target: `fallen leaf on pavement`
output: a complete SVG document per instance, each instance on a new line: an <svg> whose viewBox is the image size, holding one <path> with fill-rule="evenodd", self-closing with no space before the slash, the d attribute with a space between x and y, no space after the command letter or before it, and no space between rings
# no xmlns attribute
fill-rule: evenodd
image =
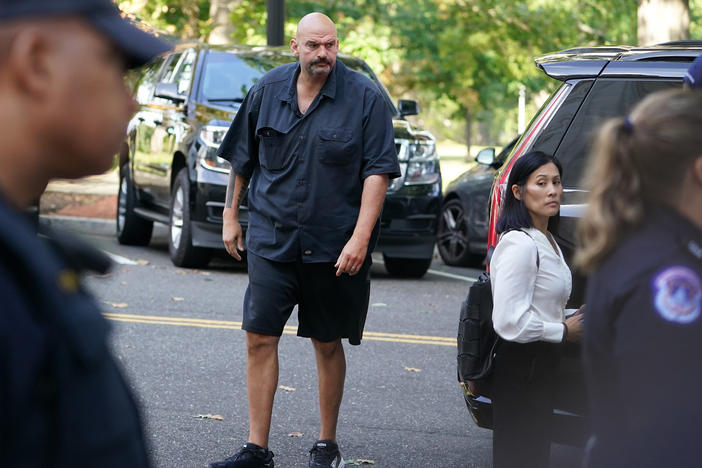
<svg viewBox="0 0 702 468"><path fill-rule="evenodd" d="M410 367L405 366L404 369L405 370L409 372L421 372L421 369Z"/></svg>
<svg viewBox="0 0 702 468"><path fill-rule="evenodd" d="M294 392L296 390L295 388L282 385L280 385L279 388L287 392Z"/></svg>
<svg viewBox="0 0 702 468"><path fill-rule="evenodd" d="M177 302L184 301L184 298L182 297L172 297L171 300Z"/></svg>
<svg viewBox="0 0 702 468"><path fill-rule="evenodd" d="M135 262L139 265L148 265L150 262L147 260L143 259L139 259Z"/></svg>
<svg viewBox="0 0 702 468"><path fill-rule="evenodd" d="M350 460L345 460L345 465L357 466L366 465L373 465L375 464L374 460L366 459L355 459Z"/></svg>
<svg viewBox="0 0 702 468"><path fill-rule="evenodd" d="M373 302L372 307L387 307L387 304L383 303L374 303Z"/></svg>
<svg viewBox="0 0 702 468"><path fill-rule="evenodd" d="M292 432L288 434L288 437L299 438L303 437L304 434L301 432Z"/></svg>
<svg viewBox="0 0 702 468"><path fill-rule="evenodd" d="M194 417L194 418L203 419L210 419L214 420L223 421L224 419L221 415L215 414L199 414L195 416Z"/></svg>

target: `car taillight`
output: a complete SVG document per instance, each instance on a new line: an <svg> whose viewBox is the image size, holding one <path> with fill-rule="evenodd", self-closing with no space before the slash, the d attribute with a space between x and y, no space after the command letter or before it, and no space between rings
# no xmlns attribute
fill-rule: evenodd
<svg viewBox="0 0 702 468"><path fill-rule="evenodd" d="M496 229L496 224L504 197L507 181L511 170L517 159L531 148L535 136L540 133L543 128L549 124L560 104L565 98L572 86L568 84L564 84L555 94L548 105L543 110L532 122L532 124L518 144L516 148L505 165L498 174L492 188L489 219L488 240L488 258L491 251L497 244L498 240ZM486 265L489 272L489 261Z"/></svg>

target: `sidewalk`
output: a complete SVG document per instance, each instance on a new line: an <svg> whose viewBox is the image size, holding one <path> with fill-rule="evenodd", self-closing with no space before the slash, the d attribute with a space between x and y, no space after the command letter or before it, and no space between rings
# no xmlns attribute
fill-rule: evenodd
<svg viewBox="0 0 702 468"><path fill-rule="evenodd" d="M115 222L119 181L118 169L114 169L103 174L74 180L66 180L60 179L52 181L47 187L40 201L40 223L48 225L54 228L86 234L112 235L115 231Z"/></svg>

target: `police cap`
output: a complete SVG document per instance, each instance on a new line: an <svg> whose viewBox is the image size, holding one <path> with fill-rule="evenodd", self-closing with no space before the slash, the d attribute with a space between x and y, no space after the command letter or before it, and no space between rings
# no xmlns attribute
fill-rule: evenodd
<svg viewBox="0 0 702 468"><path fill-rule="evenodd" d="M85 20L102 33L120 49L125 56L130 67L136 67L144 64L159 55L171 49L171 44L141 30L124 18L119 10L112 0L0 0L0 24L7 21L34 18L41 18L63 16L79 16Z"/></svg>

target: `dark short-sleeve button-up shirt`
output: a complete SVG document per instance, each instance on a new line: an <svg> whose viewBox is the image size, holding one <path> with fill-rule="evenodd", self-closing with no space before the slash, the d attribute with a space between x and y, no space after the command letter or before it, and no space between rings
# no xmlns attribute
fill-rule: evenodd
<svg viewBox="0 0 702 468"><path fill-rule="evenodd" d="M338 59L324 86L304 114L298 110L296 84L300 69L298 62L276 67L260 79L247 95L219 149L218 155L231 163L234 172L250 180L248 197L249 219L246 244L248 251L275 261L334 262L354 230L360 207L364 179L371 175L386 174L391 178L400 177L390 111L376 85L366 77L348 68ZM380 227L376 224L368 251L374 246Z"/></svg>

